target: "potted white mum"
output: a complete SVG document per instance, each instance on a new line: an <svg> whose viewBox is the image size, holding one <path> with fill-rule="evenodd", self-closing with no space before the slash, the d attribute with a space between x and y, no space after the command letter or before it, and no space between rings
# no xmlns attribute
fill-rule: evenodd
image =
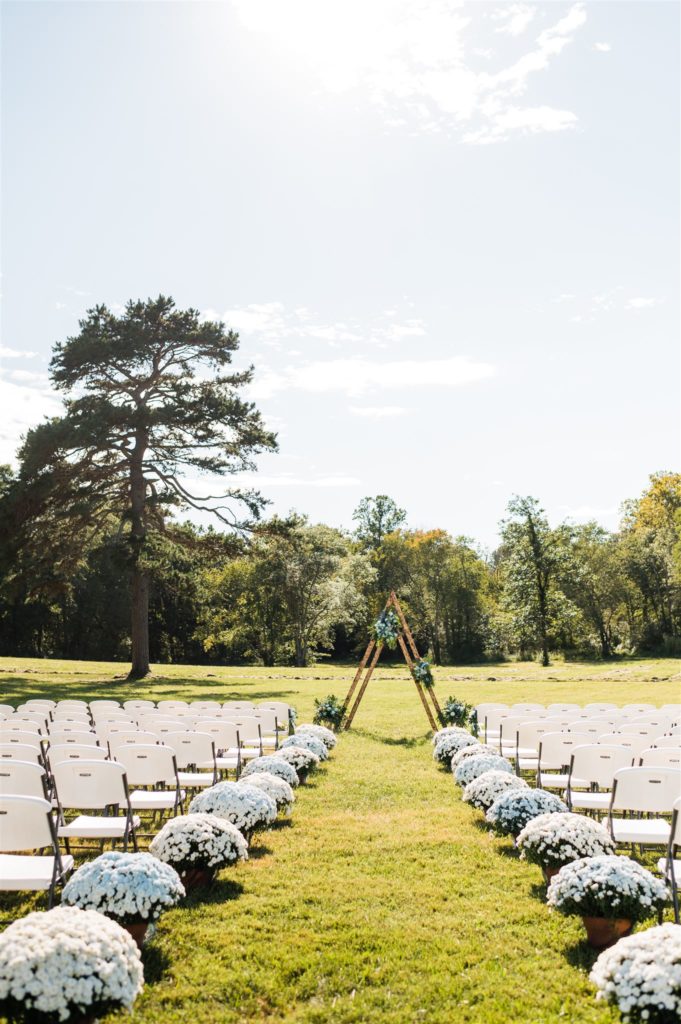
<svg viewBox="0 0 681 1024"><path fill-rule="evenodd" d="M170 865L162 863L149 853L131 853L110 850L78 868L67 882L62 894L62 903L67 906L75 906L85 910L93 910L113 919L130 933L141 948L149 924L157 919L163 911L176 905L185 896L185 890L177 873Z"/></svg>
<svg viewBox="0 0 681 1024"><path fill-rule="evenodd" d="M262 790L244 783L222 782L197 794L193 799L189 807L189 813L210 813L229 821L241 832L245 839L249 842L254 830L270 826L277 819L277 807L275 802Z"/></svg>
<svg viewBox="0 0 681 1024"><path fill-rule="evenodd" d="M547 882L566 864L582 858L593 857L615 853L615 844L606 828L595 820L579 814L568 812L542 814L530 820L517 837L517 843L522 858L540 866Z"/></svg>
<svg viewBox="0 0 681 1024"><path fill-rule="evenodd" d="M326 746L322 740L313 734L304 731L302 732L296 731L296 733L284 740L279 749L281 750L294 746L301 747L310 751L317 756L319 761L326 761L328 758L328 751Z"/></svg>
<svg viewBox="0 0 681 1024"><path fill-rule="evenodd" d="M506 769L502 771L496 770L488 770L477 776L465 786L462 796L463 801L482 811L486 812L498 797L508 789L527 789L528 785L526 781Z"/></svg>
<svg viewBox="0 0 681 1024"><path fill-rule="evenodd" d="M476 756L472 756L462 760L454 770L454 779L458 785L464 787L474 779L489 771L498 771L513 774L513 767L508 759L498 754L481 753Z"/></svg>
<svg viewBox="0 0 681 1024"><path fill-rule="evenodd" d="M309 733L322 740L329 752L334 749L337 743L337 738L333 731L322 725L304 723L296 727L295 734L297 735L303 732Z"/></svg>
<svg viewBox="0 0 681 1024"><path fill-rule="evenodd" d="M287 782L291 787L296 788L299 784L299 777L294 767L286 760L275 755L265 755L249 761L241 774L241 780L248 778L257 773L264 772L277 776Z"/></svg>
<svg viewBox="0 0 681 1024"><path fill-rule="evenodd" d="M295 794L291 786L281 778L266 772L258 772L249 776L244 780L240 780L240 784L247 784L261 789L274 800L279 811L283 811L286 816L290 815L295 801Z"/></svg>
<svg viewBox="0 0 681 1024"><path fill-rule="evenodd" d="M453 756L461 750L467 747L480 745L476 739L469 733L464 730L450 731L451 730L442 731L439 734L434 746L433 758L443 766L450 766Z"/></svg>
<svg viewBox="0 0 681 1024"><path fill-rule="evenodd" d="M214 880L216 872L223 867L248 858L248 843L233 823L213 814L205 813L193 813L169 819L150 843L150 852L161 861L172 866L178 872L187 891L197 888L210 886Z"/></svg>
<svg viewBox="0 0 681 1024"><path fill-rule="evenodd" d="M541 789L518 789L514 788L502 793L491 805L486 813L486 821L492 825L497 834L516 838L528 822L539 815L567 812L568 808L560 798L549 792Z"/></svg>
<svg viewBox="0 0 681 1024"><path fill-rule="evenodd" d="M661 925L621 939L611 948L600 954L589 976L597 988L597 999L605 1001L617 1007L626 1021L632 1024L677 1024L681 1017L681 926L669 923Z"/></svg>
<svg viewBox="0 0 681 1024"><path fill-rule="evenodd" d="M319 765L319 757L310 750L304 747L293 744L293 745L282 747L277 751L277 756L288 762L295 770L301 785L305 782L310 771L311 771Z"/></svg>
<svg viewBox="0 0 681 1024"><path fill-rule="evenodd" d="M547 895L548 905L563 914L581 916L586 929L589 945L598 949L608 947L630 931L635 923L655 915L666 904L668 897L665 883L635 861L623 856L604 855L579 859L564 866L551 881Z"/></svg>
<svg viewBox="0 0 681 1024"><path fill-rule="evenodd" d="M0 935L0 1012L10 1021L30 1021L52 1024L67 1021L71 1024L85 1024L116 1009L130 1009L143 987L143 973L139 950L131 936L116 922L95 911L69 907L58 907L46 912L34 912L10 924Z"/></svg>

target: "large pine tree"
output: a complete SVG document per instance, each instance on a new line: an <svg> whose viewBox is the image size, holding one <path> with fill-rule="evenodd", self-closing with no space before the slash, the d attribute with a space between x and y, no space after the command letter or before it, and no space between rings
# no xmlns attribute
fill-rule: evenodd
<svg viewBox="0 0 681 1024"><path fill-rule="evenodd" d="M241 529L257 518L265 502L256 491L228 487L219 495L200 496L187 480L187 474L229 475L254 468L253 455L276 448L275 436L265 429L258 411L238 393L251 380L253 368L240 372L227 372L240 339L220 322L202 321L197 309L177 310L171 298L160 296L154 300L129 302L119 317L104 306L93 307L80 322L80 333L56 345L50 367L52 383L65 397L65 412L29 431L21 450L20 480L24 543L35 551L48 544L51 558L65 566L76 561L87 539L116 517L130 572L132 663L129 679L142 679L149 671L149 543L155 533L172 529L171 513L179 509L211 510L223 523Z"/></svg>

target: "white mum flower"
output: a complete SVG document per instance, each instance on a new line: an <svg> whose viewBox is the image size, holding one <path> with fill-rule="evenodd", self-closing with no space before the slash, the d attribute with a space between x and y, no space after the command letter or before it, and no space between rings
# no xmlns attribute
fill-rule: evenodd
<svg viewBox="0 0 681 1024"><path fill-rule="evenodd" d="M439 736L434 746L433 759L444 765L450 765L452 757L461 750L467 747L481 745L467 730L447 730L445 734Z"/></svg>
<svg viewBox="0 0 681 1024"><path fill-rule="evenodd" d="M325 745L328 751L333 750L337 743L337 737L333 731L324 726L305 723L296 727L295 735L299 735L302 732L310 733L320 739Z"/></svg>
<svg viewBox="0 0 681 1024"><path fill-rule="evenodd" d="M207 868L219 868L248 858L248 845L240 831L229 821L210 813L192 813L169 819L150 843L150 852L161 861L172 865L180 872L194 867Z"/></svg>
<svg viewBox="0 0 681 1024"><path fill-rule="evenodd" d="M498 771L513 774L513 767L508 759L498 754L488 754L482 753L465 759L454 769L454 778L457 784L464 787L480 775L490 771Z"/></svg>
<svg viewBox="0 0 681 1024"><path fill-rule="evenodd" d="M621 939L611 948L600 954L590 974L590 978L598 990L596 997L618 1007L625 1021L637 1022L647 1021L651 1024L663 1024L681 1019L681 926L667 923Z"/></svg>
<svg viewBox="0 0 681 1024"><path fill-rule="evenodd" d="M247 835L257 828L267 827L275 821L277 816L277 808L275 802L261 790L243 783L222 782L197 794L191 802L189 809L190 813L201 812L214 814L232 823L238 830Z"/></svg>
<svg viewBox="0 0 681 1024"><path fill-rule="evenodd" d="M539 815L528 822L518 836L517 843L523 858L547 868L555 868L581 858L615 853L615 844L605 827L595 820L582 815L568 812L543 814Z"/></svg>
<svg viewBox="0 0 681 1024"><path fill-rule="evenodd" d="M275 755L266 755L249 761L242 773L241 778L244 779L250 777L255 773L264 772L275 775L285 781L291 786L295 788L299 785L299 780L298 775L294 766L284 759Z"/></svg>
<svg viewBox="0 0 681 1024"><path fill-rule="evenodd" d="M310 750L294 744L293 745L281 747L277 752L277 756L283 759L293 766L298 774L308 772L317 767L319 763L319 757Z"/></svg>
<svg viewBox="0 0 681 1024"><path fill-rule="evenodd" d="M315 754L320 761L324 761L328 759L328 751L324 742L319 738L310 733L297 731L294 735L289 737L281 744L280 749L285 749L292 746L297 746L305 748Z"/></svg>
<svg viewBox="0 0 681 1024"><path fill-rule="evenodd" d="M261 789L276 803L278 810L283 810L286 814L290 814L295 800L295 794L291 786L284 780L270 773L264 772L257 772L248 776L245 781L241 780L239 784L247 784Z"/></svg>
<svg viewBox="0 0 681 1024"><path fill-rule="evenodd" d="M94 910L125 923L142 920L147 921L156 920L164 910L177 904L186 894L177 872L170 866L161 862L149 853L128 853L117 851L109 851L86 863L77 869L65 886L62 895L62 903L86 910Z"/></svg>
<svg viewBox="0 0 681 1024"><path fill-rule="evenodd" d="M548 905L565 914L624 919L634 921L639 921L654 915L667 901L668 897L666 884L641 865L627 857L614 855L603 855L583 858L567 863L551 881L547 894Z"/></svg>
<svg viewBox="0 0 681 1024"><path fill-rule="evenodd" d="M488 770L477 776L465 786L462 796L462 800L485 812L499 796L508 789L524 789L528 788L527 782L507 770Z"/></svg>
<svg viewBox="0 0 681 1024"><path fill-rule="evenodd" d="M563 801L553 794L541 789L531 789L526 790L510 789L500 795L489 808L486 814L486 819L499 834L517 836L531 819L543 814L566 812L568 808Z"/></svg>

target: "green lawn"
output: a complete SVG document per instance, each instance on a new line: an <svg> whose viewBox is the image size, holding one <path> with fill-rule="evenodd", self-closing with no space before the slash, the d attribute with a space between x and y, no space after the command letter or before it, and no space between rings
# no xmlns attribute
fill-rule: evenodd
<svg viewBox="0 0 681 1024"><path fill-rule="evenodd" d="M616 1021L618 1015L596 1003L586 974L593 957L582 941L581 924L547 913L539 869L518 860L509 841L493 838L480 824L481 816L462 803L449 775L435 768L424 712L404 667L387 667L375 673L351 732L343 735L330 761L299 792L293 818L255 841L250 861L224 873L211 897L165 914L144 954L147 985L132 1014L135 1022L194 1022L200 1024L267 1022L373 1022L446 1024L471 1020L487 1024ZM125 667L105 664L0 659L1 701L41 695L58 696L281 698L297 706L300 720L309 720L315 696L344 695L354 669L323 664L309 670L163 667L153 680L135 686L115 677ZM469 700L646 700L658 704L681 699L679 662L631 660L612 664L557 664L547 669L528 664L443 668L435 672L440 699L454 693ZM34 902L6 896L0 905L3 924L24 913Z"/></svg>

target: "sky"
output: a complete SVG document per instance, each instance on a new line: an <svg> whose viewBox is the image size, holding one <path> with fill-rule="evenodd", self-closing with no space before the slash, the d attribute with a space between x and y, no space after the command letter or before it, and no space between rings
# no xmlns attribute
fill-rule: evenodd
<svg viewBox="0 0 681 1024"><path fill-rule="evenodd" d="M679 227L679 3L654 0L526 3L441 0L226 0L222 2L3 2L2 6L2 339L0 343L0 462L13 461L22 433L61 407L46 375L52 344L78 332L78 319L95 303L120 309L128 299L167 294L240 332L237 366L255 365L250 395L278 436L280 452L261 458L252 481L271 502L269 512L305 511L312 519L348 528L361 497L385 492L406 509L411 528L443 528L491 547L512 494L533 494L554 521L592 519L615 529L621 501L644 490L650 472L680 468Z"/></svg>

